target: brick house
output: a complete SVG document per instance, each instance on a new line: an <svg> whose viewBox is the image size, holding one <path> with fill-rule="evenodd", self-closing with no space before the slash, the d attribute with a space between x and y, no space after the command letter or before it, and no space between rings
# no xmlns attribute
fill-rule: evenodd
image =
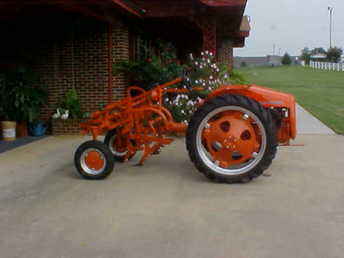
<svg viewBox="0 0 344 258"><path fill-rule="evenodd" d="M233 60L233 47L244 47L245 38L249 36L249 25L247 19L243 14L247 0L223 0L219 1L207 0L90 0L40 0L12 1L0 0L0 68L22 65L29 66L40 76L49 93L48 101L49 105L42 110L42 117L48 120L57 106L58 102L68 89L75 88L78 93L83 111L90 112L99 109L99 104L103 104L123 97L128 83L124 76L113 77L112 72L112 64L118 61L136 58L140 49L140 44L149 44L149 40L153 41L159 37L172 43L176 46L180 59L189 53L198 54L202 49L213 51L220 62L227 63L231 68ZM150 35L150 40L142 39L142 35ZM140 33L136 28L140 27Z"/></svg>

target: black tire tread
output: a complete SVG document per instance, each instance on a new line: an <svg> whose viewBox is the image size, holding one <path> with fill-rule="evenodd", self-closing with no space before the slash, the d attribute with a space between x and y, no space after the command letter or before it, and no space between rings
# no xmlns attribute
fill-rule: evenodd
<svg viewBox="0 0 344 258"><path fill-rule="evenodd" d="M270 166L276 154L278 145L276 128L272 118L271 113L256 101L245 96L226 94L214 98L208 101L195 112L190 121L186 136L186 146L190 159L194 164L198 170L211 180L222 183L246 183L259 176ZM244 107L257 115L262 122L265 128L267 136L267 147L263 159L251 170L241 175L232 176L222 175L216 173L207 167L201 160L198 155L196 145L196 136L198 127L205 116L214 109L227 105L234 105Z"/></svg>
<svg viewBox="0 0 344 258"><path fill-rule="evenodd" d="M93 140L82 143L77 149L74 156L74 163L76 168L79 175L86 179L93 180L98 180L103 179L110 175L113 172L115 161L111 152L105 144L99 141L98 141ZM80 161L82 153L89 148L94 148L99 150L104 154L106 161L106 166L104 170L101 174L95 175L91 175L83 171Z"/></svg>

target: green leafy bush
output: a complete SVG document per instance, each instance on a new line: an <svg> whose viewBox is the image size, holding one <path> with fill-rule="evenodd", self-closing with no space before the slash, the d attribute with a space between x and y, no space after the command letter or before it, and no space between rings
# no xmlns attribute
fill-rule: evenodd
<svg viewBox="0 0 344 258"><path fill-rule="evenodd" d="M292 64L292 60L290 55L287 53L286 52L282 58L282 61L281 61L283 65L290 65Z"/></svg>
<svg viewBox="0 0 344 258"><path fill-rule="evenodd" d="M182 76L184 67L177 62L176 63L177 58L175 52L175 48L169 44L164 45L160 45L159 55L154 54L152 53L150 58L144 60L130 61L125 61L119 62L114 64L113 70L115 76L122 73L126 75L129 79L131 84L141 87L146 90L150 89L157 85L170 81L178 77Z"/></svg>
<svg viewBox="0 0 344 258"><path fill-rule="evenodd" d="M76 90L73 88L74 89L69 89L66 93L64 98L61 101L59 105L59 108L64 110L68 110L69 112L69 118L76 119L82 118L84 117L84 113L81 111L81 107L78 95Z"/></svg>
<svg viewBox="0 0 344 258"><path fill-rule="evenodd" d="M39 118L41 108L47 101L47 92L41 84L37 75L30 70L21 68L14 71L10 71L3 74L0 85L0 101L1 105L0 110L0 115L5 119L15 121L24 121L33 122Z"/></svg>
<svg viewBox="0 0 344 258"><path fill-rule="evenodd" d="M327 60L330 62L338 63L341 59L342 53L343 55L343 51L342 49L337 47L332 47L334 48L329 48L327 52Z"/></svg>

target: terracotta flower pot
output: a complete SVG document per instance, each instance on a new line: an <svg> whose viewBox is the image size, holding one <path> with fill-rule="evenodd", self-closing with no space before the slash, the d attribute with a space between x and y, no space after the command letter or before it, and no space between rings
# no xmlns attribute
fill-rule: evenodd
<svg viewBox="0 0 344 258"><path fill-rule="evenodd" d="M17 126L16 130L17 138L25 137L28 136L28 129L27 122L25 121L20 121L22 122L17 122Z"/></svg>

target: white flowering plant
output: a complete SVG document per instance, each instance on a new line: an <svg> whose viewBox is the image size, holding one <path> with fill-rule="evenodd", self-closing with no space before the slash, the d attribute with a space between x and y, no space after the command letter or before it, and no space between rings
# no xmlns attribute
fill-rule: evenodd
<svg viewBox="0 0 344 258"><path fill-rule="evenodd" d="M196 97L196 99L193 95L187 94L179 94L168 99L167 97L165 100L165 106L169 109L173 116L175 121L178 122L182 122L187 124L192 115L196 110L198 103L203 100L199 97Z"/></svg>
<svg viewBox="0 0 344 258"><path fill-rule="evenodd" d="M190 55L189 73L185 80L193 87L202 87L205 91L209 92L215 90L220 86L226 84L230 84L230 78L227 65L218 64L215 57L213 53L209 51L204 51L199 58L194 58Z"/></svg>
<svg viewBox="0 0 344 258"><path fill-rule="evenodd" d="M172 114L176 122L182 122L187 123L197 108L197 104L212 91L225 84L231 84L227 66L217 64L215 58L214 54L209 51L204 51L199 58L194 58L190 54L190 62L185 66L188 72L185 78L183 87L191 89L195 87L204 89L201 91L193 91L189 94L180 94L169 97L165 99L165 104Z"/></svg>

